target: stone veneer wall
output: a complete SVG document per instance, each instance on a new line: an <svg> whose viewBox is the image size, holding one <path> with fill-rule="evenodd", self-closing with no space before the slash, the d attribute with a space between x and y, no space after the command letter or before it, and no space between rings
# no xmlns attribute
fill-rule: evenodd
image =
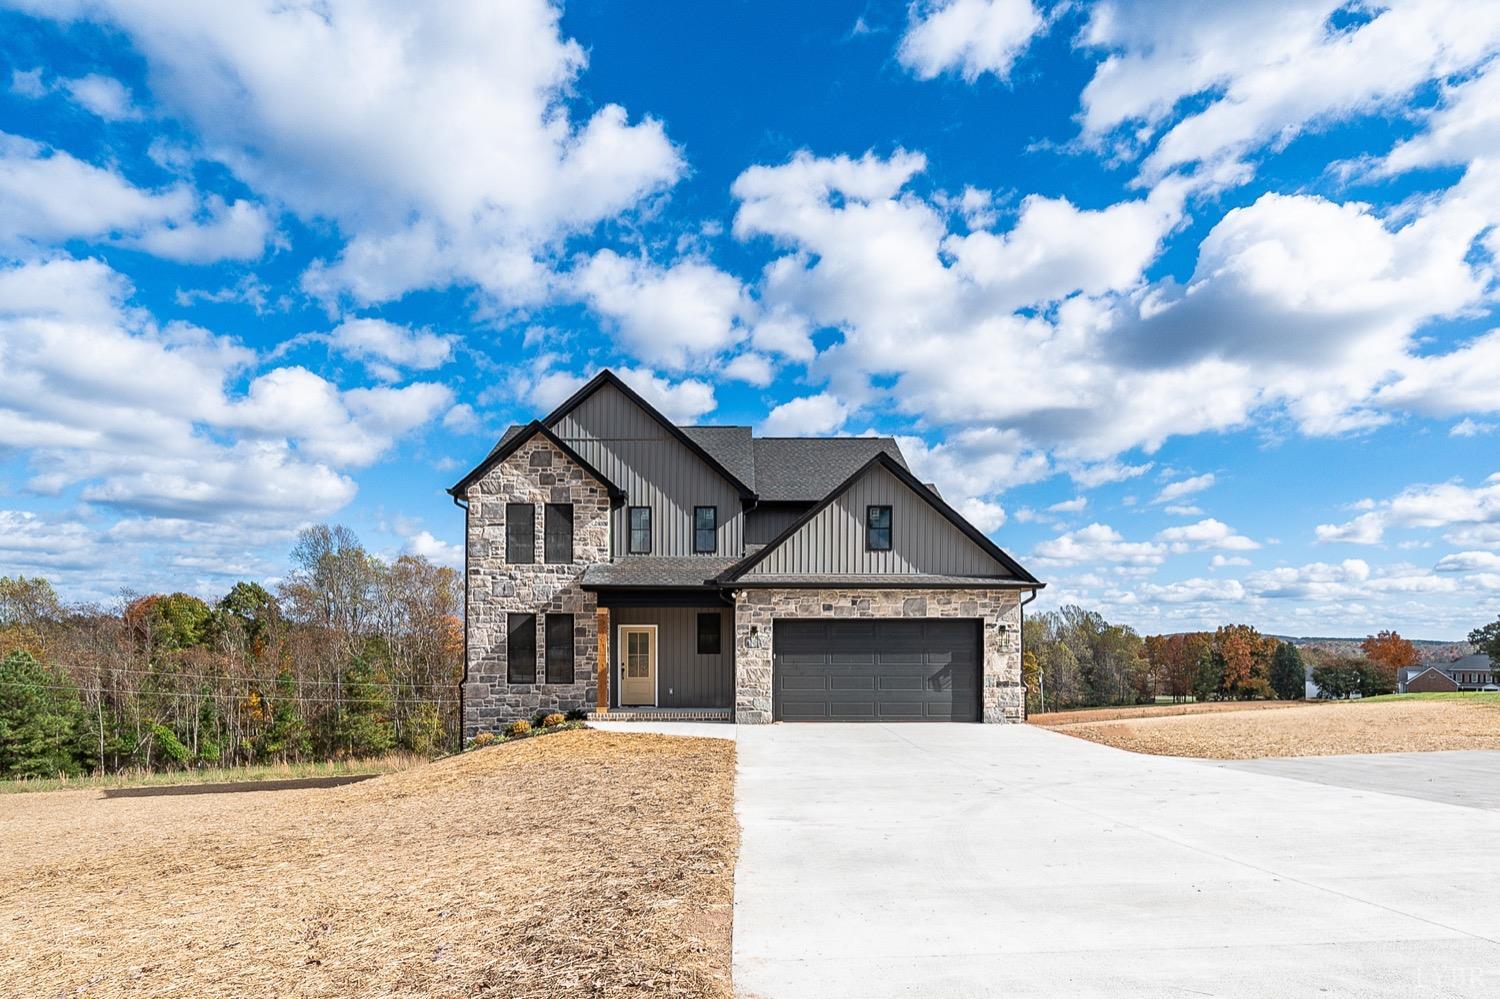
<svg viewBox="0 0 1500 999"><path fill-rule="evenodd" d="M590 709L595 705L597 686L596 598L578 586L585 565L609 561L609 496L606 488L539 434L469 487L466 599L467 627L467 678L464 688L464 739L542 710ZM575 683L545 684L545 613L573 613L575 620ZM510 685L507 678L507 613L536 613L537 683ZM536 563L512 565L506 561L506 503L534 503ZM572 564L544 563L544 508L547 503L572 503L574 515Z"/></svg>
<svg viewBox="0 0 1500 999"><path fill-rule="evenodd" d="M983 643L982 709L984 723L1023 722L1024 690L1021 671L1020 592L1013 590L938 589L932 590L870 589L766 589L748 588L737 591L735 605L735 721L744 724L772 722L772 635L774 618L982 618Z"/></svg>

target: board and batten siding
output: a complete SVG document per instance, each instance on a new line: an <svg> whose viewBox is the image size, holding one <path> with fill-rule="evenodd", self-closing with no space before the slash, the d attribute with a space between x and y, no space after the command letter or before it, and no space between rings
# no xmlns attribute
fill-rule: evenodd
<svg viewBox="0 0 1500 999"><path fill-rule="evenodd" d="M610 610L611 705L619 707L619 626L624 625L657 625L658 695L657 707L733 707L735 679L732 655L735 638L734 609L723 606L699 608L614 608ZM697 616L700 612L720 614L721 653L717 655L697 655Z"/></svg>
<svg viewBox="0 0 1500 999"><path fill-rule="evenodd" d="M612 515L613 556L619 558L628 554L628 506L652 507L653 533L652 555L693 556L693 508L700 505L718 507L717 555L743 554L743 505L739 492L718 473L615 387L606 384L559 420L552 430L626 494L626 500Z"/></svg>
<svg viewBox="0 0 1500 999"><path fill-rule="evenodd" d="M927 574L1010 577L1010 572L977 545L944 516L883 467L876 465L749 571L745 577L820 574L918 575ZM866 548L865 512L868 505L889 505L892 509L892 548L888 551L871 551Z"/></svg>
<svg viewBox="0 0 1500 999"><path fill-rule="evenodd" d="M766 544L773 540L805 514L812 504L771 503L758 505L746 513L745 534L746 544Z"/></svg>

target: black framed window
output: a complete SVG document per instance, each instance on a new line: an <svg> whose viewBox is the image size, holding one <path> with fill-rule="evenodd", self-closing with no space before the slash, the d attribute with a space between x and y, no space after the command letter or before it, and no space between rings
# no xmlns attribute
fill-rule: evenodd
<svg viewBox="0 0 1500 999"><path fill-rule="evenodd" d="M574 684L575 650L574 619L573 614L547 614L545 618L545 675L547 684Z"/></svg>
<svg viewBox="0 0 1500 999"><path fill-rule="evenodd" d="M866 512L866 525L867 549L875 551L887 551L892 549L892 507L888 505L869 505Z"/></svg>
<svg viewBox="0 0 1500 999"><path fill-rule="evenodd" d="M574 516L572 504L549 504L544 508L544 558L546 563L564 564L573 562L573 524Z"/></svg>
<svg viewBox="0 0 1500 999"><path fill-rule="evenodd" d="M537 671L536 654L536 615L511 613L507 615L507 662L508 684L531 684L536 682Z"/></svg>
<svg viewBox="0 0 1500 999"><path fill-rule="evenodd" d="M717 551L717 506L694 506L694 553L711 554Z"/></svg>
<svg viewBox="0 0 1500 999"><path fill-rule="evenodd" d="M535 525L533 504L509 503L505 507L506 527L506 562L514 564L530 564L535 562Z"/></svg>
<svg viewBox="0 0 1500 999"><path fill-rule="evenodd" d="M652 550L652 511L650 507L642 506L633 506L628 508L628 553L637 554L649 554Z"/></svg>
<svg viewBox="0 0 1500 999"><path fill-rule="evenodd" d="M718 612L712 613L698 613L697 618L697 654L702 655L717 655L721 653L721 630L722 618Z"/></svg>

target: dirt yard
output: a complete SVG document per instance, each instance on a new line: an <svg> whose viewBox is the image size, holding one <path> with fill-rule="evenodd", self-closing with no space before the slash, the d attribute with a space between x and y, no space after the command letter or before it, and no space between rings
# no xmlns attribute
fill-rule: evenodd
<svg viewBox="0 0 1500 999"><path fill-rule="evenodd" d="M1331 755L1440 750L1500 749L1500 705L1452 700L1383 700L1369 703L1284 703L1279 710L1222 710L1166 715L1148 710L1150 714L1061 721L1063 714L1044 716L1046 726L1066 734L1139 753L1218 759Z"/></svg>
<svg viewBox="0 0 1500 999"><path fill-rule="evenodd" d="M576 730L482 750L419 768L335 789L105 799L95 790L5 796L0 804L0 995L9 996L729 996L733 872L739 836L733 813L734 745L729 741Z"/></svg>

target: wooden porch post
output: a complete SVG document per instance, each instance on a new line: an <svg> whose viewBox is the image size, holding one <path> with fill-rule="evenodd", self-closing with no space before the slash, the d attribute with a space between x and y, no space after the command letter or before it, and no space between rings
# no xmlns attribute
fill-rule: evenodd
<svg viewBox="0 0 1500 999"><path fill-rule="evenodd" d="M609 639L610 617L608 607L597 607L596 615L598 651L597 660L597 701L596 710L600 713L607 713L609 702L608 680L609 676Z"/></svg>

